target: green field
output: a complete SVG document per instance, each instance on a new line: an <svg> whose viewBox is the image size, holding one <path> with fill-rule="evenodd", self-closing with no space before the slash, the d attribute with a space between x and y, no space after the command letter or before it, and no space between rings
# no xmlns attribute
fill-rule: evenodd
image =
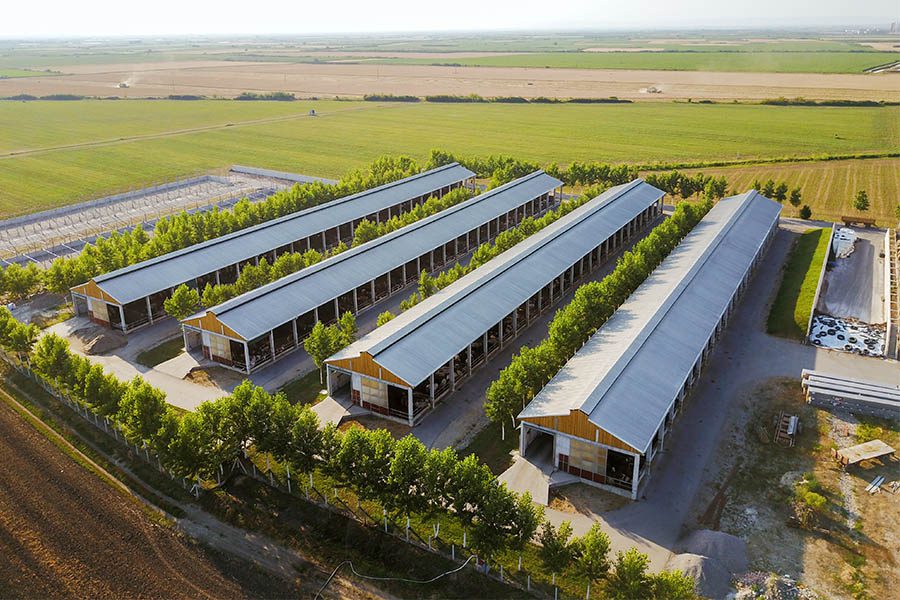
<svg viewBox="0 0 900 600"><path fill-rule="evenodd" d="M29 70L10 68L0 68L0 79L29 77L46 76L51 73Z"/></svg>
<svg viewBox="0 0 900 600"><path fill-rule="evenodd" d="M755 180L763 183L770 178L777 182L785 181L790 188L800 187L802 195L801 205L808 204L813 210L812 218L818 220L839 221L842 215L856 214L852 204L857 192L862 189L866 190L870 199L870 207L867 216L875 218L882 226L895 226L897 222L896 207L900 201L900 158L875 159L771 164L697 170L709 174L726 176L732 188L743 191L750 188ZM783 212L784 216L798 216L799 207L794 207L785 202Z"/></svg>
<svg viewBox="0 0 900 600"><path fill-rule="evenodd" d="M237 163L331 177L367 163L379 155L406 153L423 159L436 146L465 155L509 154L541 163L583 161L644 163L662 161L700 161L896 151L900 143L900 107L864 108L796 107L654 103L614 105L385 104L358 102L119 101L0 103L0 216L39 210ZM320 113L318 117L306 116L312 106Z"/></svg>
<svg viewBox="0 0 900 600"><path fill-rule="evenodd" d="M735 72L834 73L860 73L869 68L898 60L900 54L889 52L812 52L712 51L708 49L702 51L622 52L574 52L536 53L492 56L471 58L407 58L383 59L377 62L397 64L449 64L465 66L606 69L698 71Z"/></svg>
<svg viewBox="0 0 900 600"><path fill-rule="evenodd" d="M788 258L778 292L770 310L766 331L775 335L801 340L805 337L809 318L812 312L814 298L822 265L827 256L830 229L815 229L805 232L796 240Z"/></svg>

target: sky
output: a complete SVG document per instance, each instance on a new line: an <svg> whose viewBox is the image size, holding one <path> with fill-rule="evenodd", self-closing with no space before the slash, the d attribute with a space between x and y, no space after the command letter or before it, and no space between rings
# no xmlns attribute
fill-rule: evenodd
<svg viewBox="0 0 900 600"><path fill-rule="evenodd" d="M878 24L887 28L892 20L900 20L900 0L467 0L436 1L429 0L6 0L0 10L0 37L92 36L259 34L311 34L343 32L574 29L670 28L777 27L856 25Z"/></svg>

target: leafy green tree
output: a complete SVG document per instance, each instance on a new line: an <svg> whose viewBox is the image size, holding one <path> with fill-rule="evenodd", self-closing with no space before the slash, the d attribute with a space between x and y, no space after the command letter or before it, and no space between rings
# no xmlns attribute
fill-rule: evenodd
<svg viewBox="0 0 900 600"><path fill-rule="evenodd" d="M324 383L324 367L326 359L342 348L342 337L338 329L332 326L326 326L321 322L317 322L304 342L304 349L312 358L320 374L320 383Z"/></svg>
<svg viewBox="0 0 900 600"><path fill-rule="evenodd" d="M569 521L562 522L558 530L549 522L545 521L539 537L539 541L541 545L539 552L540 557L546 568L552 573L559 573L566 569L573 558L575 549L570 541L572 534L572 528Z"/></svg>
<svg viewBox="0 0 900 600"><path fill-rule="evenodd" d="M428 452L424 445L416 438L410 434L404 437L396 443L390 466L386 507L390 511L407 516L413 513L424 511L428 505L428 498L424 495L425 487L425 466L428 456Z"/></svg>
<svg viewBox="0 0 900 600"><path fill-rule="evenodd" d="M862 212L868 211L870 204L869 198L867 192L864 190L858 190L854 203L854 207L857 211Z"/></svg>
<svg viewBox="0 0 900 600"><path fill-rule="evenodd" d="M802 193L800 187L796 187L791 190L789 198L790 204L795 207L799 206L802 199Z"/></svg>
<svg viewBox="0 0 900 600"><path fill-rule="evenodd" d="M171 296L164 301L164 309L167 314L180 321L193 314L199 309L200 303L200 296L197 290L186 285L182 284L175 290Z"/></svg>
<svg viewBox="0 0 900 600"><path fill-rule="evenodd" d="M812 216L812 209L807 205L805 205L800 209L799 214L800 218L804 220L809 220Z"/></svg>
<svg viewBox="0 0 900 600"><path fill-rule="evenodd" d="M787 198L788 192L788 185L784 182L780 182L776 187L773 192L774 198L780 202L784 202Z"/></svg>
<svg viewBox="0 0 900 600"><path fill-rule="evenodd" d="M159 431L162 424L162 417L166 410L165 396L163 392L155 388L137 375L130 383L122 396L119 405L118 420L128 429L131 439L152 442Z"/></svg>
<svg viewBox="0 0 900 600"><path fill-rule="evenodd" d="M35 263L28 263L24 268L16 262L5 268L4 273L3 282L5 292L15 299L20 299L29 296L35 292L40 284L41 280L41 272Z"/></svg>
<svg viewBox="0 0 900 600"><path fill-rule="evenodd" d="M633 600L637 598L650 598L653 591L653 582L647 571L649 567L649 559L646 554L641 553L634 547L625 552L618 551L613 567L607 578L605 589L608 598L612 600Z"/></svg>
<svg viewBox="0 0 900 600"><path fill-rule="evenodd" d="M493 475L488 467L479 461L475 455L469 455L456 463L453 476L447 490L451 506L460 520L466 528L470 528L476 517L478 509L488 492L488 488L495 485Z"/></svg>
<svg viewBox="0 0 900 600"><path fill-rule="evenodd" d="M768 179L763 186L761 191L762 195L773 200L775 191L775 183L772 179Z"/></svg>
<svg viewBox="0 0 900 600"><path fill-rule="evenodd" d="M287 458L296 472L307 474L314 470L318 462L318 457L322 451L323 434L316 414L306 405L298 405L295 409L296 416L291 431L291 439L290 450Z"/></svg>
<svg viewBox="0 0 900 600"><path fill-rule="evenodd" d="M422 488L420 493L425 499L427 508L432 514L449 506L450 496L448 492L451 487L459 459L453 447L442 450L431 449L426 457L421 484Z"/></svg>
<svg viewBox="0 0 900 600"><path fill-rule="evenodd" d="M364 219L355 227L352 245L357 246L375 239L379 236L378 225L366 219Z"/></svg>
<svg viewBox="0 0 900 600"><path fill-rule="evenodd" d="M602 529L599 523L594 523L586 534L573 542L577 559L576 563L579 571L591 584L606 578L610 568L609 554L611 547L610 539Z"/></svg>
<svg viewBox="0 0 900 600"><path fill-rule="evenodd" d="M418 292L421 298L427 298L435 293L438 289L434 279L423 269L420 274L418 286Z"/></svg>
<svg viewBox="0 0 900 600"><path fill-rule="evenodd" d="M390 311L384 311L377 316L376 326L379 327L392 320L396 316Z"/></svg>
<svg viewBox="0 0 900 600"><path fill-rule="evenodd" d="M652 593L652 598L659 600L695 600L699 597L696 591L696 583L693 578L677 570L675 571L663 571L657 574L650 574Z"/></svg>
<svg viewBox="0 0 900 600"><path fill-rule="evenodd" d="M217 466L210 459L210 450L213 434L208 427L204 416L196 412L189 412L174 422L175 430L169 437L165 452L166 456L170 462L170 466L176 474L192 479L211 475ZM173 422L162 418L163 423L171 426ZM163 425L160 429L167 429Z"/></svg>
<svg viewBox="0 0 900 600"><path fill-rule="evenodd" d="M472 532L472 547L479 557L487 562L497 555L505 551L512 539L515 532L514 527L517 514L516 496L506 488L505 484L495 484L485 488L485 493L478 505Z"/></svg>
<svg viewBox="0 0 900 600"><path fill-rule="evenodd" d="M515 509L513 533L511 543L512 547L521 551L529 544L540 526L544 519L544 511L543 507L534 503L530 492L526 492L517 496Z"/></svg>
<svg viewBox="0 0 900 600"><path fill-rule="evenodd" d="M363 500L389 500L388 485L395 442L390 433L386 429L369 430L354 428L344 434L335 462L339 468L341 479L352 486Z"/></svg>
<svg viewBox="0 0 900 600"><path fill-rule="evenodd" d="M99 414L106 416L115 416L119 411L119 406L127 386L111 375L105 373L101 365L92 364L85 375L83 395L86 401L90 403Z"/></svg>
<svg viewBox="0 0 900 600"><path fill-rule="evenodd" d="M336 351L351 344L356 338L358 331L356 319L352 312L347 311L341 315L337 325L340 336L340 347Z"/></svg>
<svg viewBox="0 0 900 600"><path fill-rule="evenodd" d="M33 324L23 324L12 318L12 325L8 327L6 334L8 348L19 356L20 359L25 360L30 353L40 333L40 329Z"/></svg>
<svg viewBox="0 0 900 600"><path fill-rule="evenodd" d="M32 354L31 362L34 369L45 377L60 384L66 379L72 368L71 355L68 342L56 334L46 334L35 344Z"/></svg>

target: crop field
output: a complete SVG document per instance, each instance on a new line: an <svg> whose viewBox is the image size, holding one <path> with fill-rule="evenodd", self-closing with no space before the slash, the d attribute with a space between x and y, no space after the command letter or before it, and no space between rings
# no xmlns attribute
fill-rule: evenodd
<svg viewBox="0 0 900 600"><path fill-rule="evenodd" d="M47 72L36 71L23 69L5 68L0 67L0 79L13 78L18 78L42 76L48 75Z"/></svg>
<svg viewBox="0 0 900 600"><path fill-rule="evenodd" d="M770 178L777 182L785 181L791 189L799 185L802 192L801 206L808 203L812 210L812 218L818 220L838 221L842 215L858 214L853 208L853 200L860 189L867 190L871 205L867 216L877 219L881 226L893 225L897 223L896 207L900 201L900 158L874 159L772 164L741 167L702 169L704 173L726 176L732 189L748 190L756 179L763 183ZM797 216L800 209L784 202L784 216Z"/></svg>
<svg viewBox="0 0 900 600"><path fill-rule="evenodd" d="M605 69L740 72L813 73L860 73L869 68L898 60L900 54L891 52L864 51L850 52L814 52L792 51L786 52L756 51L744 52L733 50L726 46L720 52L707 46L703 50L655 51L618 51L530 53L448 59L410 58L379 59L379 62L402 64L450 64L464 66Z"/></svg>
<svg viewBox="0 0 900 600"><path fill-rule="evenodd" d="M848 154L895 151L900 144L900 107L845 108L647 103L612 105L385 104L366 102L316 102L138 101L103 101L0 103L0 127L5 133L0 150L0 216L31 212L206 170L219 169L238 163L334 178L385 153L425 157L433 147L466 155L508 154L542 163L582 161L627 162L635 164ZM320 115L307 116L313 106Z"/></svg>

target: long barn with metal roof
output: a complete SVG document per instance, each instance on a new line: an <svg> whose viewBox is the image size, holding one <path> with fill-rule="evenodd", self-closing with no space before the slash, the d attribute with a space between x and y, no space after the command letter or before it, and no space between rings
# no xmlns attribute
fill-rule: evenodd
<svg viewBox="0 0 900 600"><path fill-rule="evenodd" d="M175 288L182 284L202 289L207 283L230 283L236 280L242 267L265 258L271 262L280 254L311 249L322 251L353 239L356 224L365 219L378 223L407 211L433 196L437 197L464 185L474 189L474 173L456 162L438 168L272 220L96 277L72 289L77 314L86 314L94 321L126 332L164 317L163 303Z"/></svg>
<svg viewBox="0 0 900 600"><path fill-rule="evenodd" d="M186 348L202 347L205 356L220 363L249 373L298 348L316 322L330 323L346 311L357 313L417 282L421 271L431 272L443 268L528 217L538 215L555 205L563 182L539 171L484 193L417 222L343 252L314 265L183 320Z"/></svg>
<svg viewBox="0 0 900 600"><path fill-rule="evenodd" d="M550 445L537 443L540 437L552 436L552 461L555 467L587 481L636 498L641 484L689 390L695 384L706 361L776 231L781 205L752 191L720 201L665 260L521 412L520 452L527 457L529 449Z"/></svg>
<svg viewBox="0 0 900 600"><path fill-rule="evenodd" d="M608 190L369 334L327 360L328 386L330 394L349 394L353 402L377 413L415 425L436 401L450 392L552 306L640 230L646 229L661 212L663 192L639 180Z"/></svg>

